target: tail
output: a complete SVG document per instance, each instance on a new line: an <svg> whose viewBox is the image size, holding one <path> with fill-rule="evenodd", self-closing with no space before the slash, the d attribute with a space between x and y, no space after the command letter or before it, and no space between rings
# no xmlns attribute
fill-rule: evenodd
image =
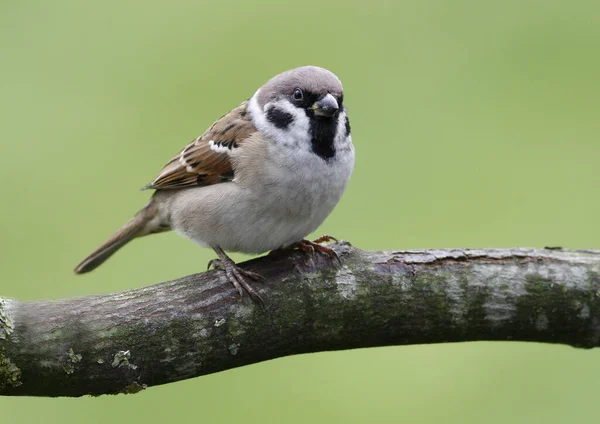
<svg viewBox="0 0 600 424"><path fill-rule="evenodd" d="M158 205L157 205L153 197L150 202L123 226L118 230L106 241L83 260L74 270L75 275L90 272L100 265L124 245L135 238L152 233L160 232L169 230L170 226L166 223L161 222Z"/></svg>

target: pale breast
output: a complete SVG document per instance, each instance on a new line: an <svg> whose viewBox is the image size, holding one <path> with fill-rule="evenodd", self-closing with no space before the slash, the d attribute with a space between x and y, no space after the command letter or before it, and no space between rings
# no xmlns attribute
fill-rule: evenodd
<svg viewBox="0 0 600 424"><path fill-rule="evenodd" d="M277 148L259 137L245 143L254 143L254 148L240 148L232 158L235 165L235 174L233 182L193 189L183 190L173 198L171 210L172 225L180 233L204 246L219 246L226 250L250 253L260 253L288 245L305 237L318 228L339 201L349 180L354 161L354 149L347 149L333 160L327 162L306 151L288 151Z"/></svg>
<svg viewBox="0 0 600 424"><path fill-rule="evenodd" d="M240 153L245 156L238 162L243 165L236 170L235 182L256 193L258 198L263 199L262 203L265 209L269 209L272 214L307 220L323 219L329 214L340 199L346 187L354 165L354 152L351 143L348 149L343 150L332 160L326 161L305 149L295 149L281 146L258 138L255 142L261 146L255 149L240 149Z"/></svg>

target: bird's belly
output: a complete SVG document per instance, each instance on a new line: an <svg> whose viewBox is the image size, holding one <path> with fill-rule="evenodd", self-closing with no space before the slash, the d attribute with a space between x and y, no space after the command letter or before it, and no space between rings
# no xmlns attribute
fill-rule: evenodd
<svg viewBox="0 0 600 424"><path fill-rule="evenodd" d="M171 208L172 227L179 233L191 239L202 246L219 246L225 250L256 254L286 246L302 239L315 230L331 212L341 196L343 188L323 186L323 181L314 181L308 178L281 180L258 187L243 187L235 183L228 183L194 189L184 190L174 198Z"/></svg>
<svg viewBox="0 0 600 424"><path fill-rule="evenodd" d="M262 214L258 209L255 214L249 214L247 225L240 225L236 222L229 222L228 225L231 230L224 236L220 236L213 241L226 250L257 254L289 245L302 239L317 228L320 222L315 222L309 219L290 219L272 214L267 210Z"/></svg>

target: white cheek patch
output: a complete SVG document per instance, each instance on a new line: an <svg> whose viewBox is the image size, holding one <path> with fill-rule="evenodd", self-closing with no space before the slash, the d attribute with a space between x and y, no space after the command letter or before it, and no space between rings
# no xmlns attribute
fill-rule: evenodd
<svg viewBox="0 0 600 424"><path fill-rule="evenodd" d="M278 129L282 136L289 140L290 138L297 143L302 142L310 142L310 121L304 110L301 109L293 105L287 100L281 100L274 103L269 107L275 107L291 115L294 119L287 129Z"/></svg>
<svg viewBox="0 0 600 424"><path fill-rule="evenodd" d="M267 103L263 109L258 105L257 96L260 90L255 93L249 103L249 110L254 123L259 130L273 140L284 145L291 145L304 146L308 149L310 138L310 123L307 115L303 110L293 105L284 98L275 102ZM266 111L273 106L293 117L293 121L285 128L278 128L267 120Z"/></svg>
<svg viewBox="0 0 600 424"><path fill-rule="evenodd" d="M345 137L345 130L346 114L345 110L343 110L339 112L337 125L336 134L336 139L343 138Z"/></svg>
<svg viewBox="0 0 600 424"><path fill-rule="evenodd" d="M257 100L260 90L259 88L249 101L248 109L250 113L252 119L257 128L262 131L267 124L266 117L260 107Z"/></svg>
<svg viewBox="0 0 600 424"><path fill-rule="evenodd" d="M336 149L340 149L347 145L349 139L351 141L351 135L346 136L346 122L347 114L345 110L342 110L339 114L334 143Z"/></svg>

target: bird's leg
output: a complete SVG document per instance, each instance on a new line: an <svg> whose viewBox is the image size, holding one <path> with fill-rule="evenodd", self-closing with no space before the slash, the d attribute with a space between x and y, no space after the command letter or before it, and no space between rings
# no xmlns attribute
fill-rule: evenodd
<svg viewBox="0 0 600 424"><path fill-rule="evenodd" d="M265 278L254 272L248 271L241 268L230 258L226 254L219 246L213 248L219 258L209 261L208 267L223 270L226 274L229 280L239 293L240 299L243 295L243 289L249 294L251 298L263 304L263 299L245 279L248 278L257 281L265 281Z"/></svg>
<svg viewBox="0 0 600 424"><path fill-rule="evenodd" d="M269 253L273 253L277 251L282 251L294 249L298 249L306 252L310 254L313 259L316 251L320 252L327 255L332 259L335 259L341 266L341 261L337 253L332 249L328 247L322 245L321 243L333 240L333 241L337 241L337 239L328 235L324 235L313 241L308 240L304 239L298 242L292 244L283 248L278 249Z"/></svg>

